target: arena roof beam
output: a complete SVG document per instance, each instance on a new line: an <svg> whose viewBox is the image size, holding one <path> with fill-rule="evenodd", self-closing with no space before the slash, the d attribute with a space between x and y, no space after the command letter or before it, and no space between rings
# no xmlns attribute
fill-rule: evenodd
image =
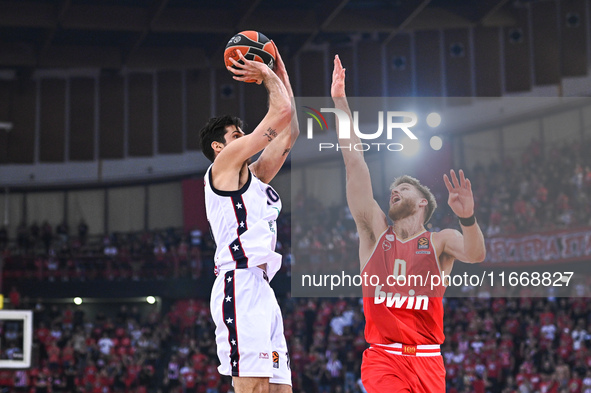
<svg viewBox="0 0 591 393"><path fill-rule="evenodd" d="M55 24L45 35L44 41L40 47L38 55L38 61L43 57L51 45L58 30L65 17L66 14L71 6L72 0L62 0L59 5L56 5L57 11L57 20Z"/></svg>
<svg viewBox="0 0 591 393"><path fill-rule="evenodd" d="M392 30L392 21L398 20L398 12L391 10L381 10L364 9L360 10L344 10L336 15L332 22L327 25L323 30L324 32L333 33L358 32L386 32Z"/></svg>
<svg viewBox="0 0 591 393"><path fill-rule="evenodd" d="M0 4L0 26L7 27L21 27L44 28L51 28L55 26L56 22L54 14L54 6L50 4L44 4L27 1L10 2L2 1Z"/></svg>
<svg viewBox="0 0 591 393"><path fill-rule="evenodd" d="M386 38L382 44L386 45L401 31L406 28L409 23L415 18L427 7L431 0L418 0L414 2L414 7L408 6L412 3L406 3L407 5L404 10L401 16L402 21L394 28Z"/></svg>
<svg viewBox="0 0 591 393"><path fill-rule="evenodd" d="M189 32L198 33L202 32L207 33L232 33L235 29L229 24L219 22L228 18L228 12L223 10L210 9L206 10L175 8L168 8L163 10L159 18L152 24L152 31L157 32Z"/></svg>
<svg viewBox="0 0 591 393"><path fill-rule="evenodd" d="M0 65L11 67L19 67L23 66L28 67L35 67L37 62L36 49L34 44L24 42L14 43L6 43L0 42Z"/></svg>
<svg viewBox="0 0 591 393"><path fill-rule="evenodd" d="M110 68L117 69L123 67L123 61L120 47L86 46L50 46L45 56L36 64L34 45L27 44L21 48L17 48L16 56L14 47L11 52L5 49L12 49L5 45L0 45L0 64L8 66L27 66L69 68ZM150 48L140 47L126 59L125 65L132 69L153 69L161 68L172 69L195 68L195 69L208 67L206 55L201 48L190 48L158 47Z"/></svg>
<svg viewBox="0 0 591 393"><path fill-rule="evenodd" d="M467 19L455 13L443 8L437 7L427 7L406 25L406 30L434 30L454 28L466 28L474 25L474 23Z"/></svg>
<svg viewBox="0 0 591 393"><path fill-rule="evenodd" d="M127 59L126 64L129 68L138 69L144 68L151 69L178 69L191 68L195 69L208 68L209 64L205 51L200 48L196 48L154 47L140 47Z"/></svg>
<svg viewBox="0 0 591 393"><path fill-rule="evenodd" d="M480 1L472 3L468 5L456 5L452 3L447 7L445 8L475 23L480 23L488 17L493 14L510 0L480 0Z"/></svg>
<svg viewBox="0 0 591 393"><path fill-rule="evenodd" d="M148 12L147 8L123 6L91 5L73 5L62 23L62 28L69 29L92 30L119 31L134 31L141 32L145 27L146 21L148 18Z"/></svg>
<svg viewBox="0 0 591 393"><path fill-rule="evenodd" d="M149 16L143 29L136 37L126 54L123 62L126 63L127 61L140 46L150 31L153 24L160 16L167 4L168 4L169 0L155 0L151 5L148 12Z"/></svg>
<svg viewBox="0 0 591 393"><path fill-rule="evenodd" d="M58 46L54 45L49 47L47 51L43 57L39 59L38 67L49 67L80 68L87 67L110 68L119 68L122 66L121 57L121 50L117 47L104 47L82 46Z"/></svg>
<svg viewBox="0 0 591 393"><path fill-rule="evenodd" d="M340 13L350 0L333 0L327 2L323 4L322 8L318 12L318 22L317 26L307 38L302 42L298 48L294 48L293 55L297 55L304 47L312 42L317 37L319 33L327 27L339 13Z"/></svg>
<svg viewBox="0 0 591 393"><path fill-rule="evenodd" d="M260 4L262 0L254 0L249 3L244 3L237 14L239 17L235 24L235 31L237 32L242 31L246 29L251 29L247 22L249 18Z"/></svg>

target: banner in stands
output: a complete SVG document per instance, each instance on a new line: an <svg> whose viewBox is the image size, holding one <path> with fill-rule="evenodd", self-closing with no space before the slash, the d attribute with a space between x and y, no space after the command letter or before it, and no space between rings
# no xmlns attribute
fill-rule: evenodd
<svg viewBox="0 0 591 393"><path fill-rule="evenodd" d="M486 239L487 249L487 256L484 263L497 266L535 265L583 261L591 259L591 228L580 228L573 230L569 230L523 235L490 238Z"/></svg>

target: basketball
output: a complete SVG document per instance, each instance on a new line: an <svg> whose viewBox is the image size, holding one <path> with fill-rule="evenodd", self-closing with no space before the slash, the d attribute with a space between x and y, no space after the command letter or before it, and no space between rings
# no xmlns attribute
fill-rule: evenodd
<svg viewBox="0 0 591 393"><path fill-rule="evenodd" d="M243 31L235 35L231 38L226 46L224 53L224 61L226 66L234 67L229 58L232 58L240 63L238 51L242 52L243 56L248 60L252 60L264 63L272 69L274 68L276 57L276 51L274 46L270 39L260 32L250 30L248 31ZM250 82L254 81L246 81Z"/></svg>

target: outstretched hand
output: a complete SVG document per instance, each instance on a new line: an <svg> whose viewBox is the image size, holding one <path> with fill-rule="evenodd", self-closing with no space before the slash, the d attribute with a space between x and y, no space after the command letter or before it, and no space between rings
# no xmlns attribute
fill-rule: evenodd
<svg viewBox="0 0 591 393"><path fill-rule="evenodd" d="M337 54L334 59L334 67L332 75L331 94L332 98L341 97L346 97L345 90L345 69L342 65L340 59Z"/></svg>
<svg viewBox="0 0 591 393"><path fill-rule="evenodd" d="M463 170L459 170L460 177L459 181L453 168L450 172L451 177L451 181L445 173L443 177L445 184L449 192L448 203L453 212L460 218L466 218L471 217L474 213L474 200L470 180L465 177Z"/></svg>
<svg viewBox="0 0 591 393"><path fill-rule="evenodd" d="M267 65L261 62L248 60L244 57L241 51L237 51L239 58L242 62L241 63L230 57L229 59L235 67L227 66L227 69L234 75L233 79L244 82L248 81L250 82L254 81L258 84L261 84L268 73L272 72Z"/></svg>

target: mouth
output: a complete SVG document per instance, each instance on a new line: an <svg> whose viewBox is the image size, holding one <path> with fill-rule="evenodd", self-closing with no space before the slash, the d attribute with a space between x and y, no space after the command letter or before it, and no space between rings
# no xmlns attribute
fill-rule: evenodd
<svg viewBox="0 0 591 393"><path fill-rule="evenodd" d="M401 198L398 196L394 196L391 200L391 204L393 205L401 201Z"/></svg>

